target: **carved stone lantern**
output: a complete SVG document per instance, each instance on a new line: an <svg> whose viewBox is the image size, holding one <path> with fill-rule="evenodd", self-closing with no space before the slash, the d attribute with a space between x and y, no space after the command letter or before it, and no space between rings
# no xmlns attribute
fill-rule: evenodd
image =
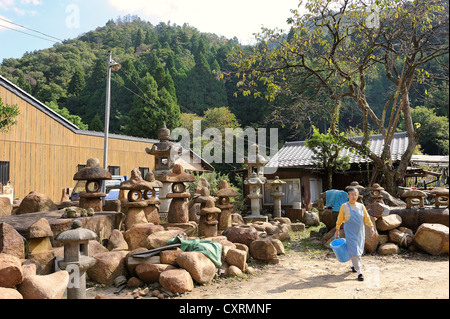
<svg viewBox="0 0 450 319"><path fill-rule="evenodd" d="M259 147L256 143L250 146L249 155L248 157L244 158L244 164L248 164L248 177L244 180L244 184L249 186L249 193L247 196L251 201L251 215L246 217L250 222L250 219L254 221L266 221L269 219L260 214L261 205L261 201L263 197L261 193L262 186L266 183L267 179L264 175L264 165L268 162L263 155L259 154Z"/></svg>
<svg viewBox="0 0 450 319"><path fill-rule="evenodd" d="M374 183L371 188L370 186L368 189L370 192L372 200L372 203L379 203L384 204L383 197L384 196L380 193L385 189L378 184L379 183Z"/></svg>
<svg viewBox="0 0 450 319"><path fill-rule="evenodd" d="M145 177L145 180L150 183L148 184L153 188L144 192L143 198L147 201L148 205L144 210L144 212L148 222L159 226L160 219L159 218L159 205L161 205L161 201L156 198L156 193L155 189L161 189L163 185L161 181L156 180L152 172L148 172ZM150 194L151 192L151 196L149 196Z"/></svg>
<svg viewBox="0 0 450 319"><path fill-rule="evenodd" d="M26 258L31 259L38 263L41 266L38 272L39 275L47 275L52 273L53 268L54 252L50 238L54 237L49 223L46 218L42 218L31 225L28 229L26 234L27 244L27 254Z"/></svg>
<svg viewBox="0 0 450 319"><path fill-rule="evenodd" d="M442 205L442 206L446 206L449 207L449 189L441 187L437 187L430 191L430 195L431 194L435 196L435 207L438 208Z"/></svg>
<svg viewBox="0 0 450 319"><path fill-rule="evenodd" d="M262 185L266 182L259 177L258 177L257 173L252 173L252 175L244 181L244 184L249 186L249 193L247 196L251 201L251 215L244 218L245 219L255 221L261 221L264 217L267 222L268 218L261 215L260 210L261 209L260 202L263 197L261 190Z"/></svg>
<svg viewBox="0 0 450 319"><path fill-rule="evenodd" d="M424 192L420 190L414 189L410 189L412 190L406 190L401 196L401 197L406 198L406 208L412 208L416 206L423 208L424 206L424 200L427 196L428 195Z"/></svg>
<svg viewBox="0 0 450 319"><path fill-rule="evenodd" d="M233 189L229 188L228 182L226 180L222 180L219 185L219 190L214 194L218 199L216 203L216 207L218 207L221 211L219 219L218 230L224 230L232 226L232 220L231 215L234 210L234 205L230 203L230 197L235 197L239 195L239 193Z"/></svg>
<svg viewBox="0 0 450 319"><path fill-rule="evenodd" d="M126 214L125 225L126 229L130 229L133 225L143 223L149 223L145 214L145 210L149 204L146 200L143 200L144 196L148 197L148 192L154 190L150 182L143 180L141 174L139 170L135 168L132 170L130 179L121 183L120 189L128 191L127 199L122 201L122 205L126 210Z"/></svg>
<svg viewBox="0 0 450 319"><path fill-rule="evenodd" d="M274 217L282 217L281 214L281 198L286 194L282 192L282 185L286 183L285 182L281 180L280 180L278 176L275 176L275 180L267 182L270 183L272 187L272 191L270 195L273 197L274 205Z"/></svg>
<svg viewBox="0 0 450 319"><path fill-rule="evenodd" d="M67 290L67 299L86 299L86 271L95 264L96 260L92 257L89 256L89 241L97 238L97 235L93 232L87 229L81 228L82 224L80 220L74 220L72 223L72 229L64 231L59 234L55 237L55 240L63 243L64 247L64 259L56 262L60 269L68 271L72 279L69 283Z"/></svg>
<svg viewBox="0 0 450 319"><path fill-rule="evenodd" d="M163 126L158 132L158 136L159 142L154 144L151 148L146 148L146 153L154 156L155 168L153 172L156 180L163 182L162 188L159 189L159 199L161 200L160 211L162 213L167 213L168 211L171 200L165 196L171 191L171 183L162 181L162 179L166 174L170 174L175 164L174 154L181 154L182 148L169 140L171 132L166 126L165 122Z"/></svg>
<svg viewBox="0 0 450 319"><path fill-rule="evenodd" d="M219 223L216 216L221 213L221 209L215 206L214 200L208 200L205 206L201 211L200 216L199 228L198 233L199 231L199 236L208 237L213 237L217 236L218 224Z"/></svg>
<svg viewBox="0 0 450 319"><path fill-rule="evenodd" d="M192 175L184 172L183 166L176 164L173 169L173 172L166 175L161 179L161 182L170 183L172 184L172 193L168 193L166 197L172 199L172 201L170 204L168 214L168 223L188 223L189 219L188 198L190 197L190 193L186 191L186 185L183 183L191 182L195 182L195 177Z"/></svg>
<svg viewBox="0 0 450 319"><path fill-rule="evenodd" d="M85 188L86 192L80 194L80 199L79 206L87 210L91 208L96 212L100 212L103 211L103 207L102 198L106 197L105 193L101 192L101 186L103 180L111 180L112 176L107 170L101 167L99 160L95 158L92 158L87 161L86 167L82 169L74 175L73 180L86 180Z"/></svg>

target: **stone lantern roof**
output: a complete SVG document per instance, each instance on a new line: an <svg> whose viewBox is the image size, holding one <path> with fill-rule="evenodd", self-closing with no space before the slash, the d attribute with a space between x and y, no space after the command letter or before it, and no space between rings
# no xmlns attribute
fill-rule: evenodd
<svg viewBox="0 0 450 319"><path fill-rule="evenodd" d="M158 187L162 187L160 186L156 186L156 184L150 182L143 179L139 170L135 168L135 169L132 170L130 179L121 183L120 188L122 190L152 190L155 186Z"/></svg>
<svg viewBox="0 0 450 319"><path fill-rule="evenodd" d="M161 180L161 182L175 183L188 182L195 182L195 177L192 175L184 172L184 168L179 164L176 164L173 168L173 169L172 173L166 174Z"/></svg>
<svg viewBox="0 0 450 319"><path fill-rule="evenodd" d="M269 184L277 184L281 185L287 183L282 180L278 178L280 177L276 176L275 175L275 179L267 182Z"/></svg>
<svg viewBox="0 0 450 319"><path fill-rule="evenodd" d="M81 221L75 219L72 223L72 229L64 231L57 235L55 238L56 241L67 242L87 241L96 239L97 238L97 234L90 230L80 227L82 226Z"/></svg>
<svg viewBox="0 0 450 319"><path fill-rule="evenodd" d="M228 182L224 180L222 180L219 185L219 189L215 194L216 197L235 197L239 195L240 194L236 191L230 188L229 187Z"/></svg>
<svg viewBox="0 0 450 319"><path fill-rule="evenodd" d="M95 158L90 158L92 159L88 159L86 167L82 169L74 175L73 179L76 180L108 180L112 179L112 175L105 169L101 167L100 166L99 160Z"/></svg>
<svg viewBox="0 0 450 319"><path fill-rule="evenodd" d="M265 178L263 179L259 177L257 173L252 173L252 175L248 178L245 181L244 179L244 184L255 185L262 185L266 183Z"/></svg>

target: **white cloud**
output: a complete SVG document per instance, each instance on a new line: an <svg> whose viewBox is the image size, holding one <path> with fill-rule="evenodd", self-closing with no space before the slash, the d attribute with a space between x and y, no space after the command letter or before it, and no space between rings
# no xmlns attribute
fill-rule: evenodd
<svg viewBox="0 0 450 319"><path fill-rule="evenodd" d="M43 0L20 0L20 4L16 6L16 1L14 0L0 0L0 9L7 11L11 10L17 14L22 16L26 14L27 13L31 13L31 14L36 11L28 11L27 8L30 5L34 6L38 6L43 4Z"/></svg>
<svg viewBox="0 0 450 319"><path fill-rule="evenodd" d="M210 32L230 38L235 36L245 43L250 42L253 38L252 33L260 32L262 26L270 28L277 27L283 29L287 28L286 20L291 14L289 10L296 7L298 4L297 0L284 0L276 2L267 0L176 0L108 0L108 3L122 15L131 14L136 14L140 17L154 24L170 21L179 25L187 23L203 32Z"/></svg>

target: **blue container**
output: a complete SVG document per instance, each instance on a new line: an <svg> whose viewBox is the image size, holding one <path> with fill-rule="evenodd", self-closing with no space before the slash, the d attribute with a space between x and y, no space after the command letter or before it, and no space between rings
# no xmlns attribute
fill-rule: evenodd
<svg viewBox="0 0 450 319"><path fill-rule="evenodd" d="M333 250L339 262L345 263L351 259L350 255L349 255L345 238L337 238L337 240L335 236L335 240L333 240L330 244L330 246Z"/></svg>

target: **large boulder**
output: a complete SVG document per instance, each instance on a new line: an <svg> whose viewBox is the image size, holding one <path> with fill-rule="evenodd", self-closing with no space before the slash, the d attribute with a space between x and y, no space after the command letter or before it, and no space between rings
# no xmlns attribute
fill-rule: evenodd
<svg viewBox="0 0 450 319"><path fill-rule="evenodd" d="M135 271L139 279L148 284L152 283L159 282L160 274L165 271L167 270L176 269L174 266L166 264L159 264L145 263L136 266Z"/></svg>
<svg viewBox="0 0 450 319"><path fill-rule="evenodd" d="M377 230L382 231L388 231L394 229L398 227L402 224L402 219L399 215L395 214L389 214L391 215L383 216L381 217L376 220L376 226Z"/></svg>
<svg viewBox="0 0 450 319"><path fill-rule="evenodd" d="M146 238L145 243L145 247L150 250L153 249L163 247L168 245L169 240L170 240L179 235L182 235L185 239L187 236L183 229L173 229L169 230L164 230L155 232L151 234Z"/></svg>
<svg viewBox="0 0 450 319"><path fill-rule="evenodd" d="M13 207L9 198L5 197L0 197L0 217L4 217L11 216L12 214Z"/></svg>
<svg viewBox="0 0 450 319"><path fill-rule="evenodd" d="M394 229L389 231L389 238L390 242L397 244L400 247L404 247L406 248L410 246L413 240L413 236L408 232L403 231L399 229Z"/></svg>
<svg viewBox="0 0 450 319"><path fill-rule="evenodd" d="M235 248L237 249L229 249L227 254L226 257L226 261L229 265L233 265L237 267L242 271L246 268L247 254L248 253L244 250L239 249Z"/></svg>
<svg viewBox="0 0 450 319"><path fill-rule="evenodd" d="M377 253L381 255L393 255L398 254L399 250L399 246L394 243L392 243L388 242L388 243L383 244L378 247Z"/></svg>
<svg viewBox="0 0 450 319"><path fill-rule="evenodd" d="M161 285L164 289L169 291L173 293L179 293L181 294L190 291L192 291L194 287L193 280L189 272L184 269L171 269L173 270L168 270L161 273L159 281Z"/></svg>
<svg viewBox="0 0 450 319"><path fill-rule="evenodd" d="M29 276L24 279L22 284L18 285L17 289L23 297L25 299L61 299L63 296L69 282L69 273L66 271L59 271L52 274L43 276L36 275L34 276Z"/></svg>
<svg viewBox="0 0 450 319"><path fill-rule="evenodd" d="M41 212L56 211L59 209L56 205L47 195L39 193L33 191L26 196L22 201L19 207L16 212L16 215L20 215L24 214Z"/></svg>
<svg viewBox="0 0 450 319"><path fill-rule="evenodd" d="M204 284L210 282L214 277L216 273L216 268L213 262L201 252L189 251L191 252L184 252L179 255L176 260L177 264L182 268L188 271L191 276L196 282L200 284Z"/></svg>
<svg viewBox="0 0 450 319"><path fill-rule="evenodd" d="M267 239L261 239L253 241L250 245L250 253L253 258L258 260L267 261L274 259L277 255L277 251L275 247L270 239L266 238Z"/></svg>
<svg viewBox="0 0 450 319"><path fill-rule="evenodd" d="M311 211L305 211L303 218L303 223L307 226L318 226L320 223L319 215Z"/></svg>
<svg viewBox="0 0 450 319"><path fill-rule="evenodd" d="M19 258L25 258L25 239L10 225L6 223L0 223L0 253L3 253L15 256Z"/></svg>
<svg viewBox="0 0 450 319"><path fill-rule="evenodd" d="M254 227L246 225L238 225L240 226L236 226L228 228L223 232L223 235L227 237L228 240L234 243L241 243L250 246L251 242L255 240L259 239L259 237L257 231Z"/></svg>
<svg viewBox="0 0 450 319"><path fill-rule="evenodd" d="M117 229L114 229L111 234L108 241L107 245L107 249L111 251L114 250L128 250L128 244L124 238L122 232Z"/></svg>
<svg viewBox="0 0 450 319"><path fill-rule="evenodd" d="M372 235L369 227L365 225L365 240L364 249L365 249L367 253L372 253L376 251L380 241L378 232L375 226L375 231ZM371 216L371 220L374 225L375 225L375 218Z"/></svg>
<svg viewBox="0 0 450 319"><path fill-rule="evenodd" d="M102 284L111 285L114 283L114 279L121 275L127 276L128 273L125 261L125 258L128 252L124 251L114 251L110 252L100 253L93 256L96 260L95 264L86 271L90 279L94 281Z"/></svg>
<svg viewBox="0 0 450 319"><path fill-rule="evenodd" d="M146 247L146 240L148 236L155 232L164 230L164 227L160 225L155 225L151 223L143 223L141 224L135 224L123 234L124 238L128 244L129 250L134 250L140 247Z"/></svg>
<svg viewBox="0 0 450 319"><path fill-rule="evenodd" d="M15 299L23 299L23 297L16 289L8 288L1 288L0 286L0 300L4 300L6 299L10 300Z"/></svg>
<svg viewBox="0 0 450 319"><path fill-rule="evenodd" d="M21 260L15 256L10 255L1 253L0 256L0 287L7 288L12 288L21 283L24 278L21 264Z"/></svg>
<svg viewBox="0 0 450 319"><path fill-rule="evenodd" d="M420 226L417 231L413 239L415 246L428 253L434 255L449 254L449 227L439 224L429 224L425 223Z"/></svg>

